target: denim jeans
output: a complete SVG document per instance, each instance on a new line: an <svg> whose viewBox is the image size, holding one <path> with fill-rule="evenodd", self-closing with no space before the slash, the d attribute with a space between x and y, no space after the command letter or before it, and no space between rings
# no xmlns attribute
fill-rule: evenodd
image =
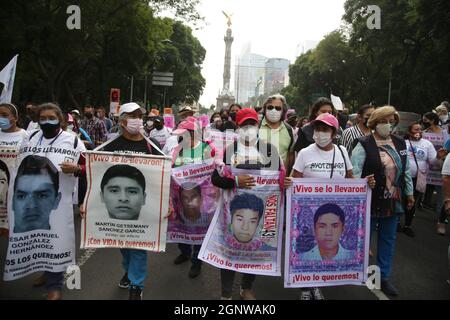
<svg viewBox="0 0 450 320"><path fill-rule="evenodd" d="M47 270L44 274L46 281L46 287L47 291L60 290L61 290L64 282L64 272L47 272Z"/></svg>
<svg viewBox="0 0 450 320"><path fill-rule="evenodd" d="M390 217L378 218L371 218L371 237L376 228L378 223L377 242L377 264L380 268L381 274L381 279L388 279L391 273L392 266L395 250L395 246L397 231L397 224L399 220L399 215L396 214Z"/></svg>
<svg viewBox="0 0 450 320"><path fill-rule="evenodd" d="M128 278L131 282L130 286L137 286L142 289L144 288L144 282L147 276L147 253L145 250L127 249L120 249L121 253L123 257L123 261L122 263L123 267L128 274Z"/></svg>
<svg viewBox="0 0 450 320"><path fill-rule="evenodd" d="M202 264L202 261L198 259L198 254L200 250L201 246L202 245L192 245L181 243L179 243L178 246L182 254L188 257L191 257L192 264ZM192 249L193 246L193 250ZM191 256L192 254L192 258Z"/></svg>
<svg viewBox="0 0 450 320"><path fill-rule="evenodd" d="M236 272L231 270L224 269L220 269L221 273L222 298L223 297L228 298L232 297L232 289ZM255 281L256 275L252 274L244 274L246 273L242 274L242 280L241 285L242 289L252 289L253 282Z"/></svg>

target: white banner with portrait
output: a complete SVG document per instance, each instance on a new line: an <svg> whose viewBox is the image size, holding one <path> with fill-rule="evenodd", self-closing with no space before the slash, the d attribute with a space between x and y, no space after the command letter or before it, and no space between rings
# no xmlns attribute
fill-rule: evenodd
<svg viewBox="0 0 450 320"><path fill-rule="evenodd" d="M122 154L96 151L87 153L87 176L88 186L84 204L86 215L82 223L81 248L118 248L137 249L158 252L165 252L167 225L167 217L169 206L169 198L171 167L170 159L162 156L146 155Z"/></svg>
<svg viewBox="0 0 450 320"><path fill-rule="evenodd" d="M18 148L10 147L0 147L0 229L8 229L7 197L8 191L8 187L11 181L10 180L14 170L18 153Z"/></svg>
<svg viewBox="0 0 450 320"><path fill-rule="evenodd" d="M223 190L223 195L221 203L218 207L202 246L198 258L216 267L245 273L275 276L281 275L281 252L283 217L283 199L279 184L279 171L240 170L236 169L232 172L236 175L252 175L257 185L251 189Z"/></svg>
<svg viewBox="0 0 450 320"><path fill-rule="evenodd" d="M84 148L75 136L62 132L53 141L50 145L41 145L43 139L42 133L38 132L20 148L18 159L18 168L11 180L8 193L8 217L10 224L10 231L9 242L3 280L8 281L24 277L32 273L41 271L58 272L65 272L68 266L75 264L75 244L73 202L73 194L77 180L73 174L63 174L59 165L64 162L77 163Z"/></svg>

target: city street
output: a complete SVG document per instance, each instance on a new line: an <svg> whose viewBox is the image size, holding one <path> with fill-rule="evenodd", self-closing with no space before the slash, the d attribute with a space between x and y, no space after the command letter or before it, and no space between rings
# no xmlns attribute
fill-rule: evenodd
<svg viewBox="0 0 450 320"><path fill-rule="evenodd" d="M432 211L421 209L413 222L416 238L410 238L401 233L398 234L397 249L394 264L392 281L399 288L400 296L396 299L431 299L446 300L450 299L450 286L445 282L449 277L447 259L447 253L450 237L437 235L435 231L434 215ZM201 275L195 279L188 279L190 263L177 266L172 263L178 253L177 245L169 244L166 253L156 254L149 254L149 275L145 284L144 299L157 300L216 300L220 298L220 274L217 268L204 264ZM99 249L94 252L78 250L77 258L81 266L81 282L82 290L72 290L64 289L63 298L69 300L128 300L128 291L116 287L123 274L120 251L116 249ZM259 300L298 300L298 289L283 289L283 277L267 277L259 276L255 282L254 292ZM44 299L46 291L42 288L32 288L31 284L37 273L19 280L11 282L0 281L0 299ZM341 287L324 288L323 293L326 300L374 300L386 298L381 292L372 292L365 287L345 286ZM7 244L6 239L2 237L0 244L1 258L0 262L2 275ZM239 282L235 280L234 299L238 299ZM77 230L77 247L79 243L79 230L80 220L77 216L76 222Z"/></svg>

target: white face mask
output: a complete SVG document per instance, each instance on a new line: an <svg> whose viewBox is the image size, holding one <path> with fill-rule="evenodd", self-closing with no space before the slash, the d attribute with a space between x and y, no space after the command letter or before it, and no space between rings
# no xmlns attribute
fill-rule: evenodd
<svg viewBox="0 0 450 320"><path fill-rule="evenodd" d="M446 124L446 123L448 120L448 115L443 115L439 117L439 118L442 123L442 124Z"/></svg>
<svg viewBox="0 0 450 320"><path fill-rule="evenodd" d="M140 133L141 128L143 128L143 120L141 119L127 119L127 124L126 129L129 133L134 135Z"/></svg>
<svg viewBox="0 0 450 320"><path fill-rule="evenodd" d="M239 138L243 141L251 143L255 142L258 138L258 127L249 125L244 127L239 128L238 132Z"/></svg>
<svg viewBox="0 0 450 320"><path fill-rule="evenodd" d="M331 143L332 143L332 134L329 132L324 132L314 131L313 139L317 145L323 148L327 146Z"/></svg>
<svg viewBox="0 0 450 320"><path fill-rule="evenodd" d="M385 138L389 137L389 136L393 130L393 126L391 124L387 123L388 124L377 124L376 129L375 129L378 134L383 138Z"/></svg>
<svg viewBox="0 0 450 320"><path fill-rule="evenodd" d="M269 121L273 123L276 123L280 121L281 120L282 112L283 111L278 111L275 109L271 110L267 110L266 112L266 116Z"/></svg>
<svg viewBox="0 0 450 320"><path fill-rule="evenodd" d="M153 126L154 122L152 121L147 121L146 123L148 127L149 127Z"/></svg>

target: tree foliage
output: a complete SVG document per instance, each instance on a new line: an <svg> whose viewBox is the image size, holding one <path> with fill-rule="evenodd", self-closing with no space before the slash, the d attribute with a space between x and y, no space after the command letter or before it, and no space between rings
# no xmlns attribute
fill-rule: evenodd
<svg viewBox="0 0 450 320"><path fill-rule="evenodd" d="M316 49L300 56L290 70L291 85L283 91L292 99L291 103L306 106L311 104L315 95L321 93L339 95L349 106L356 107L373 101L380 105L386 104L388 100L390 79L392 84L391 97L391 104L405 111L423 112L428 111L445 99L449 99L450 77L450 36L448 24L450 17L450 2L443 0L347 0L345 4L344 26L339 30L331 33L324 38ZM381 29L370 30L367 26L367 20L371 13L366 9L370 5L378 5L381 10Z"/></svg>
<svg viewBox="0 0 450 320"><path fill-rule="evenodd" d="M16 53L20 54L13 98L16 102L34 101L39 102L51 100L58 102L66 109L81 106L88 103L99 104L108 104L110 88L122 88L122 102L129 101L130 95L131 76L135 79L136 95L144 91L144 77L160 67L175 70L181 65L186 65L194 61L200 66L204 57L204 50L192 35L191 31L182 24L171 19L157 17L155 11L171 9L178 15L199 19L195 7L198 1L156 0L151 1L139 0L41 0L37 1L19 0L2 0L0 4L0 18L4 23L0 38L2 45L0 52L0 65L5 65ZM172 97L174 101L193 100L201 94L205 80L194 73L188 73L179 78L185 82L194 83L184 96L182 92L187 86L175 84L176 96ZM66 11L68 7L73 4L81 6L81 30L69 30L65 24L70 15ZM185 40L195 42L195 45L188 46L178 41ZM178 50L182 45L184 50L181 55ZM154 91L149 90L148 95L152 98ZM169 38L172 42L169 46L165 44ZM195 53L188 50L197 50Z"/></svg>

